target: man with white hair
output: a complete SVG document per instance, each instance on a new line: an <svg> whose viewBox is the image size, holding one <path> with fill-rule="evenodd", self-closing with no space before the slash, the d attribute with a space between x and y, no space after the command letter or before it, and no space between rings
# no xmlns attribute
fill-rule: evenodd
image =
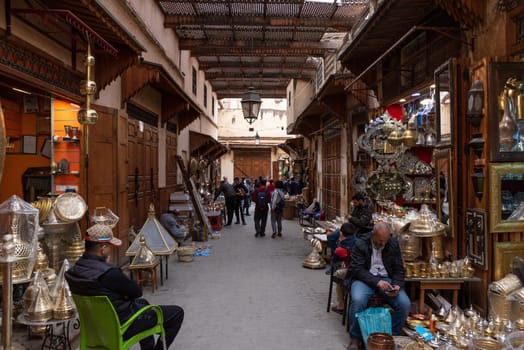
<svg viewBox="0 0 524 350"><path fill-rule="evenodd" d="M409 313L411 302L404 289L405 279L404 266L399 243L391 234L391 227L382 220L375 224L371 233L357 239L352 251L352 256L349 270L352 279L351 286L351 303L349 312L350 322L350 339L348 350L357 350L362 337L356 314L366 309L370 297L374 295L381 296L394 310L392 317L392 335L399 335Z"/></svg>

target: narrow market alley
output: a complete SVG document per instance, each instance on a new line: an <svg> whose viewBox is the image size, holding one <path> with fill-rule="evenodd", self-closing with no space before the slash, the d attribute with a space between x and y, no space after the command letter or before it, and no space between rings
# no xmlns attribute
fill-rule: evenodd
<svg viewBox="0 0 524 350"><path fill-rule="evenodd" d="M345 349L349 339L338 313L326 313L326 307L329 277L322 270L313 270L302 267L302 263L311 250L311 246L304 238L298 220L283 220L283 238L272 239L270 225L266 229L266 237L254 238L253 216L247 216L246 225L238 224L224 227L221 232L221 238L195 244L211 247L209 256L197 256L191 263L181 263L174 257L170 259L169 278L159 290L153 294L146 287L146 296L154 303L175 303L185 308L186 316L181 331L174 343L174 348L181 350L200 350L215 349L220 350L261 349L282 350L301 349L330 350Z"/></svg>
<svg viewBox="0 0 524 350"><path fill-rule="evenodd" d="M246 225L236 224L221 229L221 239L211 239L206 242L195 242L195 246L210 247L209 256L195 256L192 262L179 262L176 255L171 256L168 263L169 277L153 294L150 287L144 287L144 295L151 303L164 304L178 304L185 309L185 319L180 332L170 349L185 350L260 350L264 349L279 350L304 349L309 350L344 350L350 338L341 322L341 315L332 312L326 313L326 307L329 278L322 269L314 270L302 267L303 260L311 251L311 246L303 237L302 229L297 220L283 220L283 238L272 239L269 221L265 238L254 238L253 215L246 217ZM26 350L40 349L43 340L38 338L28 339L26 329L16 328L14 340ZM78 349L78 331L71 328L72 349ZM191 244L190 240L184 244Z"/></svg>

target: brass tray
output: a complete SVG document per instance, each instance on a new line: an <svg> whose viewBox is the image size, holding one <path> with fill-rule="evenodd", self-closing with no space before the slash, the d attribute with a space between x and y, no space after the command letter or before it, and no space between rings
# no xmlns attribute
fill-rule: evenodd
<svg viewBox="0 0 524 350"><path fill-rule="evenodd" d="M61 220L65 222L75 222L81 219L84 215L87 210L87 205L82 197L76 193L72 192L68 192L60 195L56 199L54 205L54 211L57 217Z"/></svg>

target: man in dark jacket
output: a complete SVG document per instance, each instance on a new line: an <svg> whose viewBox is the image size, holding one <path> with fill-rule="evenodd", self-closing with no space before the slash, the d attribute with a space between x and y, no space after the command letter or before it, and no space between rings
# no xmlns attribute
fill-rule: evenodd
<svg viewBox="0 0 524 350"><path fill-rule="evenodd" d="M222 192L225 198L225 204L227 215L227 223L223 226L231 226L232 222L236 205L236 193L234 187L224 179L221 183L215 194L214 199L215 201Z"/></svg>
<svg viewBox="0 0 524 350"><path fill-rule="evenodd" d="M391 305L394 310L392 317L392 332L394 336L399 334L410 310L410 300L404 290L405 279L404 274L404 268L399 242L391 236L391 228L386 222L377 222L374 226L372 232L361 239L357 239L353 250L349 270L352 279L351 288L351 304L349 313L350 319L350 334L351 340L348 349L357 350L359 342L362 338L361 331L356 317L357 313L363 311L367 306L369 298L376 294L384 298L385 302Z"/></svg>
<svg viewBox="0 0 524 350"><path fill-rule="evenodd" d="M357 236L359 236L372 230L370 226L372 221L372 211L370 207L365 203L365 197L363 193L357 192L352 198L352 202L354 207L350 215L348 215L348 221L353 224L357 227Z"/></svg>
<svg viewBox="0 0 524 350"><path fill-rule="evenodd" d="M265 237L265 230L267 222L268 213L269 209L269 203L271 202L271 198L270 194L266 191L266 187L262 184L266 182L262 181L259 187L255 189L252 199L255 203L254 221L255 231L255 237Z"/></svg>
<svg viewBox="0 0 524 350"><path fill-rule="evenodd" d="M75 294L92 296L99 295L105 295L109 298L115 309L122 324L141 308L149 303L142 296L142 290L135 282L130 279L117 267L106 262L112 251L111 246L120 246L122 242L113 236L111 229L105 225L98 224L88 228L85 245L85 252L71 269L64 274L69 285L71 292ZM167 348L173 342L183 322L184 312L181 307L174 305L161 305L164 321L163 325L165 330ZM156 313L151 310L139 316L124 334L124 340L146 329L153 327L156 323ZM155 346L154 336L150 336L140 342L142 350L160 350L164 348L160 339Z"/></svg>
<svg viewBox="0 0 524 350"><path fill-rule="evenodd" d="M233 187L235 191L235 206L234 213L236 216L236 220L235 224L239 224L241 219L243 225L246 225L244 214L243 206L244 198L248 191L247 187L240 181L239 177L234 177Z"/></svg>

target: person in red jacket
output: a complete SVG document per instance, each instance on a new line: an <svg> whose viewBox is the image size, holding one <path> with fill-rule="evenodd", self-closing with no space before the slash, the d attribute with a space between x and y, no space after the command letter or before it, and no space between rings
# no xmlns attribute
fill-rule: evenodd
<svg viewBox="0 0 524 350"><path fill-rule="evenodd" d="M350 260L351 258L351 252L355 243L356 238L355 234L357 230L356 226L348 222L341 225L339 238L337 246L334 251L333 264L342 263L340 266L332 275L342 280L346 278ZM331 310L338 313L343 313L345 307L344 302L344 292L341 283L337 283L336 286L337 304L332 306Z"/></svg>

